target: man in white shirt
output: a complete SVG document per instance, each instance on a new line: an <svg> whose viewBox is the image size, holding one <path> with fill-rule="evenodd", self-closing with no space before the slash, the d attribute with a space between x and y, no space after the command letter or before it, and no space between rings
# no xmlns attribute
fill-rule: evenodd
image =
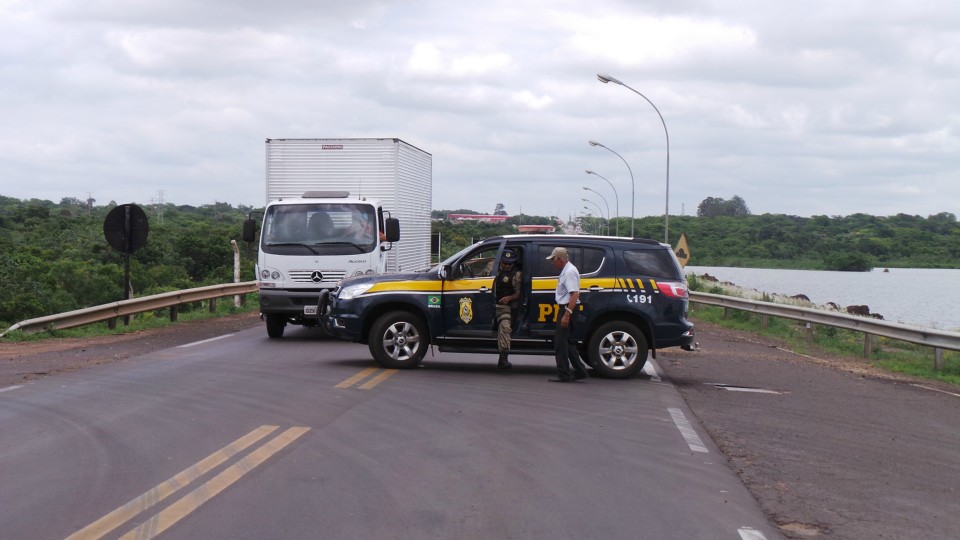
<svg viewBox="0 0 960 540"><path fill-rule="evenodd" d="M554 334L555 356L558 371L557 377L548 380L552 382L571 383L587 378L587 374L585 366L579 356L575 342L571 339L575 312L578 306L580 286L580 275L578 269L570 262L567 248L557 246L547 258L560 272L555 293L555 300L562 311Z"/></svg>

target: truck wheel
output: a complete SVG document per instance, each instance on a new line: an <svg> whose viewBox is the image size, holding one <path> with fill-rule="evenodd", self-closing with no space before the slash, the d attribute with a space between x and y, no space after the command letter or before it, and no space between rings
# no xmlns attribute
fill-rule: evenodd
<svg viewBox="0 0 960 540"><path fill-rule="evenodd" d="M266 326L268 335L270 338L277 339L282 338L286 324L285 318L279 315L268 315L266 317Z"/></svg>
<svg viewBox="0 0 960 540"><path fill-rule="evenodd" d="M394 311L383 315L373 323L369 337L369 348L372 355L377 362L384 367L395 369L406 369L416 367L425 355L428 342L427 332L425 323L416 315L403 311Z"/></svg>
<svg viewBox="0 0 960 540"><path fill-rule="evenodd" d="M590 362L595 370L602 376L607 378L622 379L634 376L642 369L646 362L648 349L646 339L637 327L629 323L617 321L612 321L601 326L592 334L588 348Z"/></svg>

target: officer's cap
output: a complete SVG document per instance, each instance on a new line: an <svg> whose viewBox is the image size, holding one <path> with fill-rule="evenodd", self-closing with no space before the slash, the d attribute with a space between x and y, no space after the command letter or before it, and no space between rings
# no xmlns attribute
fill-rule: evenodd
<svg viewBox="0 0 960 540"><path fill-rule="evenodd" d="M501 262L507 264L511 265L517 262L518 256L514 250L508 249L503 252L501 259Z"/></svg>

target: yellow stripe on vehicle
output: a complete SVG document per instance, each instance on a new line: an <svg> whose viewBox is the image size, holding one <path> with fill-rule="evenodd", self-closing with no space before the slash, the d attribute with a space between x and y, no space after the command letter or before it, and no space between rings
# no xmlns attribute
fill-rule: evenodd
<svg viewBox="0 0 960 540"><path fill-rule="evenodd" d="M442 292L462 292L477 291L482 287L492 288L493 284L493 277L479 279L471 279L448 281L444 282L441 290L441 281L425 280L399 281L382 282L377 283L364 294L388 292L417 292L439 294Z"/></svg>

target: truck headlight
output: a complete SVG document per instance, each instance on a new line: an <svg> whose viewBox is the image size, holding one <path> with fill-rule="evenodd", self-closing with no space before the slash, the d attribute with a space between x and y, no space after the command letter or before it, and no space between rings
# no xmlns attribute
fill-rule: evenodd
<svg viewBox="0 0 960 540"><path fill-rule="evenodd" d="M260 276L262 280L272 279L274 280L278 280L281 278L281 274L278 270L265 269L260 270Z"/></svg>
<svg viewBox="0 0 960 540"><path fill-rule="evenodd" d="M338 300L349 300L359 295L364 293L372 287L373 283L365 283L363 284L349 285L340 290L337 296Z"/></svg>

